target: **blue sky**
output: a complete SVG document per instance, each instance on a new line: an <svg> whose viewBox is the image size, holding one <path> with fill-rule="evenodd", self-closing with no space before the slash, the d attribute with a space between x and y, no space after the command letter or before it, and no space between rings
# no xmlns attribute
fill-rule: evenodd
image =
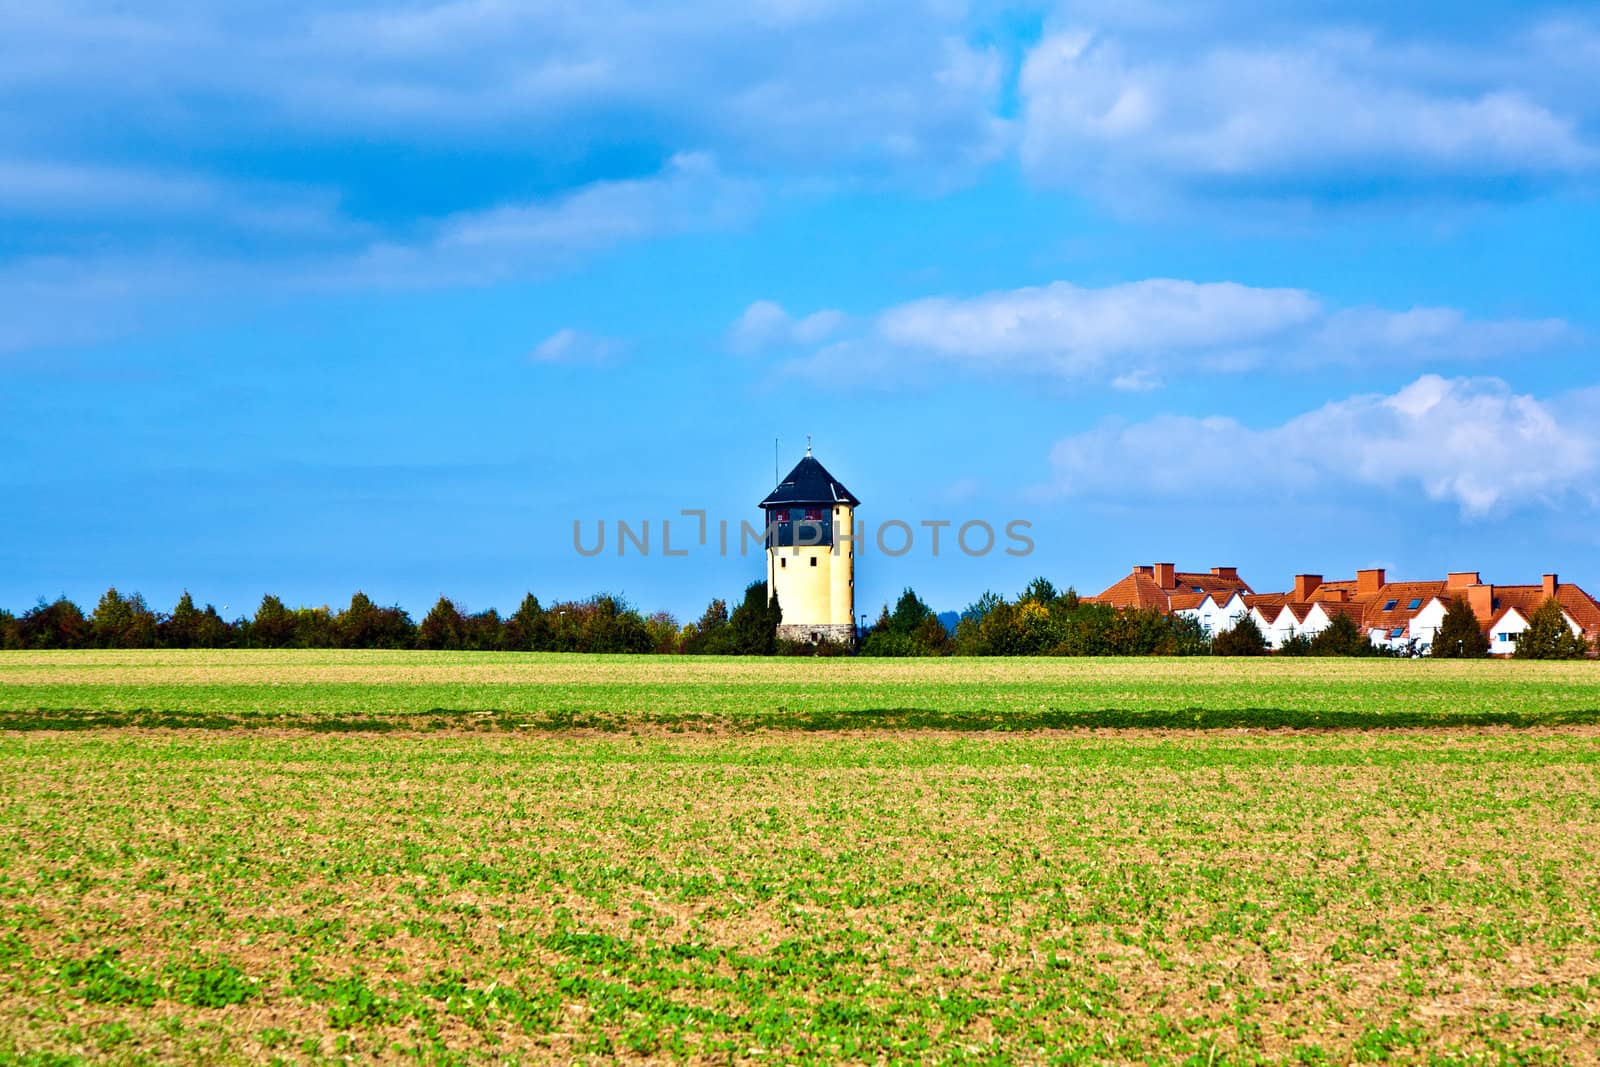
<svg viewBox="0 0 1600 1067"><path fill-rule="evenodd" d="M1591 9L1520 4L1000 3L511 3L159 3L8 5L0 15L0 604L17 611L62 592L88 605L111 583L168 608L183 589L240 615L271 591L294 603L341 605L356 588L419 613L444 592L473 610L608 591L688 617L762 573L757 557L576 555L572 521L659 521L694 507L737 523L771 487L775 437L789 466L813 434L818 457L864 501L862 520L1032 522L1031 557L866 553L859 572L863 612L912 585L943 610L1039 574L1092 592L1145 561L1237 565L1258 589L1284 588L1293 573L1384 566L1407 578L1475 568L1493 582L1529 581L1545 570L1600 588L1600 199L1600 20Z"/></svg>

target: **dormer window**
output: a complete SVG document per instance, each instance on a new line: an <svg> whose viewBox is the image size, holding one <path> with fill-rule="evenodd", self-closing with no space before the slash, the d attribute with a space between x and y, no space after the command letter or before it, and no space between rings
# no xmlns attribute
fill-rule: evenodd
<svg viewBox="0 0 1600 1067"><path fill-rule="evenodd" d="M1391 599L1386 602L1382 610L1385 612L1393 611L1397 607L1398 601L1397 599Z"/></svg>

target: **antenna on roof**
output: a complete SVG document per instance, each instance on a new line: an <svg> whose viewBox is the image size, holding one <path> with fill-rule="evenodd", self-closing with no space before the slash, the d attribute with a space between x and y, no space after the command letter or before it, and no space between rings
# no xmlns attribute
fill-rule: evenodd
<svg viewBox="0 0 1600 1067"><path fill-rule="evenodd" d="M811 434L807 433L807 450L806 454L809 458L812 453Z"/></svg>

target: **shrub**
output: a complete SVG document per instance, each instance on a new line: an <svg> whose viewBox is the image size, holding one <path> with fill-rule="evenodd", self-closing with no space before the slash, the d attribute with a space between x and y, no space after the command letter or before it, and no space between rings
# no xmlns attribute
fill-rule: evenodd
<svg viewBox="0 0 1600 1067"><path fill-rule="evenodd" d="M1279 655L1295 657L1307 656L1311 655L1312 641L1311 637L1302 632L1296 632L1282 642L1278 651Z"/></svg>
<svg viewBox="0 0 1600 1067"><path fill-rule="evenodd" d="M1252 615L1244 614L1233 627L1214 636L1211 644L1212 654L1222 656L1258 656L1267 654L1267 641Z"/></svg>

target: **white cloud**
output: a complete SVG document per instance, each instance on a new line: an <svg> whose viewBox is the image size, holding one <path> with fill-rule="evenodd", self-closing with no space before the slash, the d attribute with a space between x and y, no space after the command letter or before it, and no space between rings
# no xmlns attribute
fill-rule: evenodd
<svg viewBox="0 0 1600 1067"><path fill-rule="evenodd" d="M1148 392L1160 389L1164 384L1161 378L1148 369L1138 369L1115 377L1110 382L1113 389L1126 392Z"/></svg>
<svg viewBox="0 0 1600 1067"><path fill-rule="evenodd" d="M539 343L528 356L531 362L549 364L604 364L610 362L623 351L624 345L620 341L568 327L559 330Z"/></svg>
<svg viewBox="0 0 1600 1067"><path fill-rule="evenodd" d="M902 379L917 367L939 366L980 374L1006 374L1106 382L1122 390L1150 390L1172 376L1189 372L1236 373L1266 367L1302 368L1323 365L1385 365L1519 355L1548 349L1575 338L1575 330L1559 320L1475 320L1457 309L1421 307L1398 311L1367 307L1330 309L1322 298L1301 289L1252 287L1233 283L1151 279L1097 288L1062 282L960 298L935 296L881 310L856 331L837 340L788 364L791 371L839 380ZM734 334L778 335L793 345L792 319L777 306L758 301L735 326Z"/></svg>
<svg viewBox="0 0 1600 1067"><path fill-rule="evenodd" d="M79 164L32 158L0 158L0 210L15 216L42 218L55 222L76 219L170 223L185 218L227 229L321 237L354 230L352 223L339 219L335 199L323 192L257 183L239 183L182 171L170 172L134 167Z"/></svg>
<svg viewBox="0 0 1600 1067"><path fill-rule="evenodd" d="M324 287L379 285L419 287L490 282L519 275L545 273L622 244L726 228L742 222L755 211L757 196L751 183L726 177L708 156L685 153L670 160L660 173L645 178L598 182L547 200L507 203L480 211L461 213L418 226L418 235L406 241L380 240L352 254L326 256L300 271L299 284Z"/></svg>
<svg viewBox="0 0 1600 1067"><path fill-rule="evenodd" d="M0 282L15 277L13 284L0 284L0 352L106 340L136 329L155 315L225 289L283 293L377 287L417 288L486 284L512 277L545 274L622 244L735 226L756 209L752 185L726 177L707 156L675 156L660 173L645 178L597 183L542 201L513 203L418 224L409 240L369 240L368 228L334 214L283 219L273 231L270 214L239 208L229 221L236 227L254 224L278 234L294 226L302 237L314 228L339 237L290 254L218 255L183 247L106 252L95 256L37 256L0 264ZM68 186L85 178L64 179Z"/></svg>
<svg viewBox="0 0 1600 1067"><path fill-rule="evenodd" d="M818 344L838 332L847 321L844 313L834 310L822 310L798 319L791 317L780 304L768 300L759 300L752 303L728 329L727 344L734 352L751 353Z"/></svg>
<svg viewBox="0 0 1600 1067"><path fill-rule="evenodd" d="M1048 33L1027 55L1018 86L1023 105L1022 158L1031 175L1046 181L1071 183L1129 203L1174 189L1186 192L1276 192L1320 184L1359 186L1381 176L1431 182L1514 179L1536 181L1600 168L1600 149L1583 133L1582 120L1596 110L1593 94L1554 82L1541 67L1558 46L1536 32L1523 38L1525 61L1511 65L1501 53L1400 45L1362 34L1300 33L1280 43L1193 41L1183 48L1164 47L1157 38L1117 37L1075 28Z"/></svg>
<svg viewBox="0 0 1600 1067"><path fill-rule="evenodd" d="M1155 350L1214 351L1263 341L1319 315L1317 299L1300 290L1254 288L1231 283L1200 283L1164 278L1093 289L1062 282L959 299L939 297L915 301L888 309L877 317L876 332L883 341L897 348L959 363L1053 373L1069 377L1088 376Z"/></svg>
<svg viewBox="0 0 1600 1067"><path fill-rule="evenodd" d="M188 5L156 0L130 12L93 4L0 6L0 38L28 42L0 71L0 86L66 107L99 93L116 96L134 122L212 125L222 135L290 129L401 139L408 146L428 137L493 143L509 134L557 152L617 144L619 136L666 151L706 146L739 165L803 164L831 174L839 167L889 168L911 176L987 162L1006 149L1008 124L995 113L1006 73L998 51L970 41L971 15L964 4L930 0L891 5L713 0L687 6L604 0L575 3L522 3L500 0L294 2L277 5Z"/></svg>
<svg viewBox="0 0 1600 1067"><path fill-rule="evenodd" d="M1552 503L1575 496L1597 504L1593 481L1600 470L1600 412L1591 401L1569 398L1546 401L1515 393L1497 378L1445 378L1427 374L1394 394L1356 395L1263 429L1253 429L1232 418L1164 416L1132 424L1110 424L1058 441L1051 455L1058 490L1075 496L1179 500L1238 498L1283 505L1338 489L1380 490L1397 494L1420 492L1430 500L1454 504L1467 517L1486 517L1531 504Z"/></svg>

